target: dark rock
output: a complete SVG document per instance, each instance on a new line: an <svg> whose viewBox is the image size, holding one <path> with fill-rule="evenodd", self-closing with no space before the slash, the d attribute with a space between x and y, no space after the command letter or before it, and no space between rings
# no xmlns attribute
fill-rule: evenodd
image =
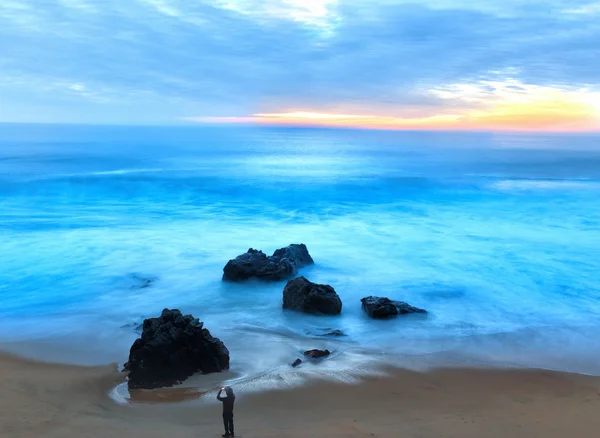
<svg viewBox="0 0 600 438"><path fill-rule="evenodd" d="M328 356L332 353L330 351L326 349L326 350L313 349L304 352L304 356L316 359Z"/></svg>
<svg viewBox="0 0 600 438"><path fill-rule="evenodd" d="M196 372L209 373L222 371L229 369L229 352L225 346L218 338L214 338L207 329L203 328L203 323L191 315L182 315L179 310L164 309L160 317L156 318L144 319L142 336L135 341L131 348L128 362L124 366L124 371L130 371L128 384L130 388L144 388L148 389L173 385L179 383Z"/></svg>
<svg viewBox="0 0 600 438"><path fill-rule="evenodd" d="M288 281L283 291L283 308L300 311L307 313L319 315L335 315L340 313L342 309L342 302L332 286L327 285L323 285L310 282L304 277L299 277L295 279Z"/></svg>
<svg viewBox="0 0 600 438"><path fill-rule="evenodd" d="M427 311L423 309L412 306L405 302L397 301L392 301L396 307L397 307L400 314L410 314L414 313L423 314L427 314Z"/></svg>
<svg viewBox="0 0 600 438"><path fill-rule="evenodd" d="M393 317L399 314L418 313L426 313L426 311L409 305L406 303L398 301L393 301L385 297L380 297L370 296L361 299L362 307L365 312L372 318L381 319Z"/></svg>
<svg viewBox="0 0 600 438"><path fill-rule="evenodd" d="M380 319L385 318L389 318L398 315L398 310L394 303L387 298L383 297L378 297L370 296L361 299L362 307L363 309L370 317Z"/></svg>
<svg viewBox="0 0 600 438"><path fill-rule="evenodd" d="M296 367L299 366L302 362L303 361L299 358L297 358L291 365L292 367Z"/></svg>
<svg viewBox="0 0 600 438"><path fill-rule="evenodd" d="M223 269L223 280L230 281L243 281L253 277L273 281L285 279L296 275L299 269L303 267L314 263L304 244L292 244L287 247L276 250L272 256L268 256L261 251L250 248L247 252L229 261Z"/></svg>
<svg viewBox="0 0 600 438"><path fill-rule="evenodd" d="M308 252L307 247L303 244L292 244L284 248L279 249L275 251L272 257L289 260L293 261L297 268L299 268L310 265L314 264L314 261Z"/></svg>

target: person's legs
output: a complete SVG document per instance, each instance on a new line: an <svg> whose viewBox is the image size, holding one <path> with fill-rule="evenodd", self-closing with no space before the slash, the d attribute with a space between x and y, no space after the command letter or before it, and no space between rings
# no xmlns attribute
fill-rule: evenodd
<svg viewBox="0 0 600 438"><path fill-rule="evenodd" d="M230 413L229 418L229 431L231 436L234 436L234 428L233 417L233 413Z"/></svg>
<svg viewBox="0 0 600 438"><path fill-rule="evenodd" d="M229 418L227 413L223 413L223 422L225 430L225 434L222 436L228 436L230 435L229 424Z"/></svg>

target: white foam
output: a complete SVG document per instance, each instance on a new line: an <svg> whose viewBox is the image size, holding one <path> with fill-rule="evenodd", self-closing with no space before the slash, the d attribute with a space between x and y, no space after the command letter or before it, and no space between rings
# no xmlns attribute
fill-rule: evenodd
<svg viewBox="0 0 600 438"><path fill-rule="evenodd" d="M600 182L587 180L501 180L491 184L492 187L499 190L508 191L544 190L600 190Z"/></svg>

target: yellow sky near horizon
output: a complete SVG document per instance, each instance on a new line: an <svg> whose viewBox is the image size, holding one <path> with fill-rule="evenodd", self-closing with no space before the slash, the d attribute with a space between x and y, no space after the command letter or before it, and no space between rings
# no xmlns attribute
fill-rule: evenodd
<svg viewBox="0 0 600 438"><path fill-rule="evenodd" d="M430 109L432 114L419 117L390 116L377 114L377 107L357 114L330 112L307 109L297 110L296 109L261 113L239 117L190 117L189 121L224 123L251 123L269 125L343 127L374 129L489 130L542 131L573 132L600 131L600 93L584 89L570 90L554 87L526 85L514 80L500 82L485 81L475 84L457 84L427 91L443 101L449 101L456 105L452 109L442 106Z"/></svg>

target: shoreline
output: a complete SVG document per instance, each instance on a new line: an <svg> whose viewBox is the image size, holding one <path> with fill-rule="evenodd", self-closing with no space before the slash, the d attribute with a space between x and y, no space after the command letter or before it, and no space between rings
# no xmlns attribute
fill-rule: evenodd
<svg viewBox="0 0 600 438"><path fill-rule="evenodd" d="M203 402L206 397L212 399L212 393L221 386L233 386L249 394L294 390L317 383L332 384L338 383L355 384L371 378L384 377L389 370L401 370L422 373L428 373L452 369L468 369L502 371L520 371L551 372L596 377L600 378L595 366L589 373L580 362L578 369L556 369L544 363L532 364L507 360L507 356L480 349L478 356L473 354L476 348L469 351L457 350L437 351L426 353L389 353L376 349L370 349L341 342L342 348L333 350L334 354L322 361L306 361L298 368L291 368L291 359L263 369L246 370L243 363L237 363L228 371L206 375L195 374L177 386L150 390L136 390L132 395L123 379L107 390L106 394L112 402L121 405L155 403L174 403ZM120 371L127 357L120 358L96 348L95 355L86 355L88 347L70 343L67 338L48 338L34 341L4 343L0 348L0 357L7 356L14 360L54 366L93 368L112 367ZM512 355L519 353L517 348ZM315 341L324 341L315 337Z"/></svg>
<svg viewBox="0 0 600 438"><path fill-rule="evenodd" d="M531 437L562 438L569 435L586 438L595 436L600 427L600 377L531 369L503 369L475 367L437 368L425 372L387 367L385 375L363 376L354 384L313 380L297 388L251 392L237 390L236 414L237 434L243 438L284 436L385 437L407 436L432 437ZM47 437L51 438L100 437L208 437L221 435L220 406L209 393L203 402L118 404L109 398L109 391L125 378L113 365L86 367L36 362L0 352L0 435L9 438Z"/></svg>
<svg viewBox="0 0 600 438"><path fill-rule="evenodd" d="M314 348L329 349L333 354L325 361L320 362L316 370L352 373L357 370L365 370L366 374L383 367L400 367L417 370L456 367L462 368L477 367L500 369L534 369L595 376L600 376L600 363L595 359L600 352L600 342L589 343L585 357L580 354L571 355L572 351L557 351L560 339L550 344L528 343L529 339L521 339L518 333L479 335L449 339L422 351L395 351L379 346L370 348L345 339L304 336L291 337L272 331L275 349L284 346L288 351L283 354L278 350L271 361L248 371L247 364L253 366L252 359L262 359L265 355L249 356L253 351L247 349L235 350L229 346L236 358L243 357L244 361L233 361L230 371L235 377L244 380L263 376L276 370L293 371L289 365L306 350ZM122 367L127 360L130 346L139 334L127 333L119 338L117 348L102 343L84 342L88 335L76 334L16 341L1 341L0 353L36 362L80 366L100 366L115 363ZM506 337L502 343L496 342L496 336Z"/></svg>

